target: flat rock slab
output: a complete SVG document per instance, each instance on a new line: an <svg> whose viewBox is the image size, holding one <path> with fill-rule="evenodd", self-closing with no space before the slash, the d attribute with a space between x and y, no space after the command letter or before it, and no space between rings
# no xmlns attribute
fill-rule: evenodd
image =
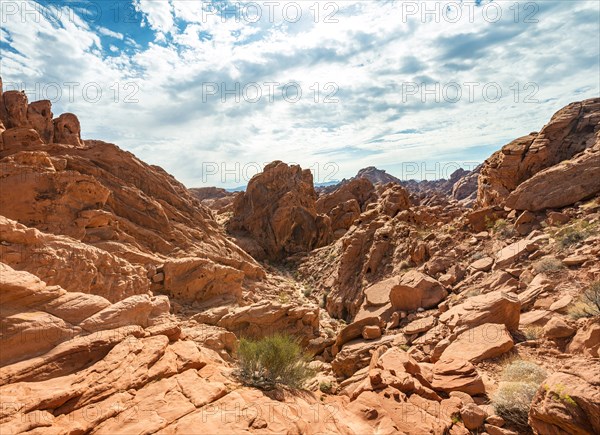
<svg viewBox="0 0 600 435"><path fill-rule="evenodd" d="M508 330L504 324L494 324L488 323L465 331L456 338L443 352L439 360L448 359L465 359L474 363L499 356L512 349L514 345L512 338Z"/></svg>

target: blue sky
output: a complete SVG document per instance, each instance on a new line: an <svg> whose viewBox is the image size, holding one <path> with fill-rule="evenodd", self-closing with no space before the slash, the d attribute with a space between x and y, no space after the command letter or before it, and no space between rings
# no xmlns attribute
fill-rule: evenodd
<svg viewBox="0 0 600 435"><path fill-rule="evenodd" d="M53 99L54 114L70 111L80 116L83 137L111 141L153 164L160 165L188 186L244 184L259 166L277 158L314 169L316 182L352 176L363 166L378 166L399 177L419 178L444 176L457 165L471 167L514 138L540 129L553 113L568 103L600 95L600 3L596 1L482 2L358 1L201 2L188 0L76 1L1 1L0 70L6 89L25 88L31 99Z"/></svg>

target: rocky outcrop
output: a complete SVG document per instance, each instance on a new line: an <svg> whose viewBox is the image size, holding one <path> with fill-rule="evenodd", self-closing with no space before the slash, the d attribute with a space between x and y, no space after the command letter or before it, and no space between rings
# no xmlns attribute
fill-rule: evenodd
<svg viewBox="0 0 600 435"><path fill-rule="evenodd" d="M275 331L292 335L302 338L303 344L307 344L309 340L319 336L319 309L315 306L300 307L291 305L284 305L266 301L232 310L218 319L215 324L228 330L242 337L263 337L271 334Z"/></svg>
<svg viewBox="0 0 600 435"><path fill-rule="evenodd" d="M487 323L504 324L511 331L516 331L519 326L521 303L516 295L497 291L486 294L472 297L468 299L463 303L454 306L447 311L441 314L440 321L446 324L452 329L459 327L465 327L472 328Z"/></svg>
<svg viewBox="0 0 600 435"><path fill-rule="evenodd" d="M447 296L447 292L439 282L432 278L422 273L415 271L410 271L400 277L392 278L384 284L389 287L389 296L393 309L400 311L413 311L419 308L432 308L436 306Z"/></svg>
<svg viewBox="0 0 600 435"><path fill-rule="evenodd" d="M63 143L79 147L83 146L80 133L82 132L78 118L72 113L63 113L58 118L53 121L54 125L54 141L57 143Z"/></svg>
<svg viewBox="0 0 600 435"><path fill-rule="evenodd" d="M26 94L23 92L14 90L16 91L9 91L1 93L2 100L1 105L4 107L0 110L5 114L4 122L6 129L17 128L31 128L31 124L27 118L28 106L28 100Z"/></svg>
<svg viewBox="0 0 600 435"><path fill-rule="evenodd" d="M539 172L551 167L571 158L595 144L600 127L600 99L596 98L571 104L558 111L541 131L516 139L491 156L483 165L479 178L478 189L478 202L481 206L498 205L504 204L507 197L521 184ZM548 203L563 203L569 197L575 198L589 189L576 190L565 195L562 202L558 200L559 195L555 192ZM568 166L551 172L550 175L542 176L538 181L553 180L567 169ZM535 187L550 186L546 183L532 182L521 190L529 190ZM517 193L510 202L525 207L524 202L517 203L516 199L523 194ZM563 178L564 182L559 184L564 187L564 183L572 184L571 179ZM546 192L538 191L538 196L544 196ZM554 191L556 184L551 188Z"/></svg>
<svg viewBox="0 0 600 435"><path fill-rule="evenodd" d="M477 193L479 175L482 165L478 165L474 170L469 172L458 179L453 185L451 194L453 198L459 201L466 201L469 205L476 199Z"/></svg>
<svg viewBox="0 0 600 435"><path fill-rule="evenodd" d="M600 433L600 364L596 361L584 363L580 361L568 372L555 372L544 381L538 390L532 402L529 414L529 423L536 434L562 433L591 434Z"/></svg>
<svg viewBox="0 0 600 435"><path fill-rule="evenodd" d="M51 108L51 103L48 99L34 102L28 105L27 117L32 126L38 133L41 139L45 143L52 143L54 140L54 133L53 114Z"/></svg>
<svg viewBox="0 0 600 435"><path fill-rule="evenodd" d="M539 172L519 185L506 199L506 206L518 210L540 211L549 208L561 208L572 204L600 193L600 134L595 146L591 148L570 160L562 162Z"/></svg>
<svg viewBox="0 0 600 435"><path fill-rule="evenodd" d="M357 175L353 178L363 178L369 180L373 184L382 184L395 183L400 184L401 180L389 174L385 171L372 166L365 168L358 171Z"/></svg>
<svg viewBox="0 0 600 435"><path fill-rule="evenodd" d="M7 218L29 227L31 231L22 228L14 231L26 234L1 249L10 256L6 261L14 267L30 271L50 283L61 285L68 289L78 285L80 291L97 293L114 301L135 294L126 288L135 287L141 293L150 287L164 290L165 276L157 271L172 258L191 258L201 253L204 261L186 261L185 276L180 276L176 284L167 276L174 293L183 294L190 300L206 299L215 288L213 283L235 275L232 281L226 281L231 293L239 296L241 289L240 281L264 278L264 271L251 257L224 236L212 216L183 186L159 167L147 165L113 145L98 141L80 141L79 124L74 115L67 114L56 119L50 135L51 107L44 101L28 105L24 94L7 92L1 99L8 104L7 116L13 125L23 125L20 107L25 104L25 114L30 116L33 128L21 127L10 128L3 132L4 145L0 152L1 186L0 207ZM184 291L186 276L196 287ZM45 143L40 136L47 138L52 136L55 143ZM50 234L66 236L71 240L52 238ZM47 234L33 233L33 227ZM56 267L67 262L69 267ZM33 254L31 262L26 255ZM68 259L65 252L74 257Z"/></svg>
<svg viewBox="0 0 600 435"><path fill-rule="evenodd" d="M2 306L0 321L3 333L0 339L3 350L0 359L0 365L7 365L48 352L61 343L92 332L111 330L126 326L150 327L153 317L169 313L169 302L165 299L166 303L161 309L153 310L164 302L156 298L150 298L147 294L132 296L113 304L103 297L75 292L68 292L58 286L49 286L34 275L24 271L16 271L4 263L0 263L0 291Z"/></svg>
<svg viewBox="0 0 600 435"><path fill-rule="evenodd" d="M445 357L436 362L433 367L433 376L431 384L434 390L447 392L458 391L463 392L472 396L484 394L485 390L483 381L475 368L471 363L464 359L457 358L457 359Z"/></svg>
<svg viewBox="0 0 600 435"><path fill-rule="evenodd" d="M359 216L366 210L367 205L376 199L375 190L373 184L366 178L356 178L344 183L336 190L327 194L321 195L316 202L316 208L317 212L328 216L331 220L331 227L335 237L339 237L345 233Z"/></svg>
<svg viewBox="0 0 600 435"><path fill-rule="evenodd" d="M464 359L474 363L487 359L497 357L509 351L514 345L513 339L505 325L486 323L462 332L443 352L439 360L450 359Z"/></svg>
<svg viewBox="0 0 600 435"><path fill-rule="evenodd" d="M289 166L279 160L266 165L262 173L255 175L248 184L246 192L236 198L233 208L233 216L229 222L228 229L233 235L250 237L261 249L264 253L261 257L277 260L292 254L309 251L328 243L331 237L330 218L316 213L316 195L310 170L303 170L297 165Z"/></svg>
<svg viewBox="0 0 600 435"><path fill-rule="evenodd" d="M55 285L72 292L81 292L101 296L112 302L116 302L127 297L148 292L150 285L146 268L97 247L91 246L69 237L45 233L0 216L0 258L13 269L30 272L50 285Z"/></svg>

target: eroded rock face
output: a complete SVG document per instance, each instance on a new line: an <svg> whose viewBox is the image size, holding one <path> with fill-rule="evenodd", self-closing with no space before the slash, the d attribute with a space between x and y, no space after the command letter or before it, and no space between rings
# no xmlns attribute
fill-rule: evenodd
<svg viewBox="0 0 600 435"><path fill-rule="evenodd" d="M40 137L44 143L49 143L53 142L54 134L53 114L51 108L51 102L48 100L43 100L39 101L33 102L28 106L27 116L28 120L33 128L39 133Z"/></svg>
<svg viewBox="0 0 600 435"><path fill-rule="evenodd" d="M0 216L0 229L1 235L0 256L5 263L14 269L31 273L38 277L50 285L56 285L72 292L80 292L102 296L112 302L116 302L127 297L147 292L150 285L145 267L126 260L97 247L91 246L69 237L45 233Z"/></svg>
<svg viewBox="0 0 600 435"><path fill-rule="evenodd" d="M450 359L464 359L474 363L499 356L510 350L514 345L513 339L505 325L487 323L476 327L468 329L460 334L443 352L439 360Z"/></svg>
<svg viewBox="0 0 600 435"><path fill-rule="evenodd" d="M483 206L504 204L507 197L522 183L541 171L573 157L587 148L591 148L595 143L597 134L600 128L600 99L596 98L571 104L558 111L541 131L519 138L505 146L499 151L495 153L484 163L479 177L478 196L478 203ZM555 177L564 170L550 173ZM579 196L574 192L570 192L571 197ZM513 197L512 204L516 203L517 198ZM564 179L566 184L572 181ZM541 196L545 192L537 191ZM524 206L523 202L517 204ZM553 197L550 201L556 201Z"/></svg>
<svg viewBox="0 0 600 435"><path fill-rule="evenodd" d="M433 367L433 374L432 385L433 389L446 392L458 391L466 393L473 396L485 393L485 388L482 380L476 369L471 363L464 359L456 358L445 358L436 362Z"/></svg>
<svg viewBox="0 0 600 435"><path fill-rule="evenodd" d="M499 291L495 291L487 294L472 297L468 299L462 304L458 304L440 315L440 321L446 324L452 329L463 326L471 328L488 323L504 324L511 331L516 331L519 326L521 304L517 296Z"/></svg>
<svg viewBox="0 0 600 435"><path fill-rule="evenodd" d="M59 143L67 144L79 147L83 146L83 143L81 139L81 128L77 116L71 113L63 113L58 118L53 121L54 125L54 142Z"/></svg>
<svg viewBox="0 0 600 435"><path fill-rule="evenodd" d="M571 160L557 164L547 169L540 171L519 185L506 199L506 206L518 210L540 211L549 208L561 208L572 204L600 193L600 134L595 146L582 153Z"/></svg>
<svg viewBox="0 0 600 435"><path fill-rule="evenodd" d="M235 234L248 235L264 250L264 256L269 259L278 260L295 253L306 252L328 243L331 237L330 218L316 213L316 195L310 170L303 170L297 165L289 166L279 160L266 165L262 173L255 175L248 184L246 192L237 198L233 207L233 216L228 226L229 231Z"/></svg>
<svg viewBox="0 0 600 435"><path fill-rule="evenodd" d="M529 423L536 434L563 433L591 434L600 432L600 364L596 361L576 365L579 370L572 370L567 373L558 371L549 376L542 384L532 402L529 414Z"/></svg>
<svg viewBox="0 0 600 435"><path fill-rule="evenodd" d="M331 227L334 235L338 237L344 234L347 230L366 208L369 203L373 202L376 198L374 186L367 178L355 178L342 184L338 189L331 193L320 196L316 203L316 209L318 213L326 214L331 220Z"/></svg>
<svg viewBox="0 0 600 435"><path fill-rule="evenodd" d="M0 340L3 350L0 359L0 367L40 355L53 349L59 344L90 332L111 330L126 326L149 326L152 314L158 315L165 314L164 310L152 313L156 303L147 294L130 297L113 304L103 297L75 292L68 292L58 286L49 286L34 275L24 271L16 271L4 263L0 263L0 291L2 306L0 321L3 333ZM170 311L167 300L166 315Z"/></svg>
<svg viewBox="0 0 600 435"><path fill-rule="evenodd" d="M468 173L464 175L453 184L452 191L452 197L457 200L461 201L468 200L470 204L470 202L476 199L478 184L478 179L481 168L481 164L478 167Z"/></svg>
<svg viewBox="0 0 600 435"><path fill-rule="evenodd" d="M390 290L390 300L392 305L396 310L405 311L412 311L421 308L431 308L436 306L447 296L447 292L439 282L432 278L422 273L415 271L410 271L399 278L394 284Z"/></svg>
<svg viewBox="0 0 600 435"><path fill-rule="evenodd" d="M5 125L7 129L20 127L25 128L32 128L27 118L28 102L27 95L23 92L14 90L16 91L7 91L2 94L2 104L4 108L3 111L5 114Z"/></svg>

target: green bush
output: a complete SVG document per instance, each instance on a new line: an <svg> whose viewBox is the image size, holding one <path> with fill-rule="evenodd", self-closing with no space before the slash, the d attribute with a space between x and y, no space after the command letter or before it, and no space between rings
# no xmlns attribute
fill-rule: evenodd
<svg viewBox="0 0 600 435"><path fill-rule="evenodd" d="M580 242L597 232L597 224L591 224L584 220L576 220L572 225L559 229L554 235L559 245L563 249Z"/></svg>
<svg viewBox="0 0 600 435"><path fill-rule="evenodd" d="M525 328L524 328L522 332L527 340L537 340L541 338L543 334L543 327L530 326Z"/></svg>
<svg viewBox="0 0 600 435"><path fill-rule="evenodd" d="M587 288L571 306L569 309L570 316L576 319L586 317L592 317L600 315L600 281L595 281Z"/></svg>
<svg viewBox="0 0 600 435"><path fill-rule="evenodd" d="M519 429L519 433L525 433L529 432L528 421L528 416L531 402L540 385L547 376L546 372L543 368L532 362L523 360L514 360L504 368L498 390L491 400L497 414L503 418L514 427Z"/></svg>
<svg viewBox="0 0 600 435"><path fill-rule="evenodd" d="M241 338L238 345L237 352L240 379L247 385L265 389L272 389L278 384L286 385L293 388L302 388L305 382L314 375L313 370L308 366L309 358L303 351L297 339L284 334L275 334L275 335L256 340Z"/></svg>
<svg viewBox="0 0 600 435"><path fill-rule="evenodd" d="M495 234L502 238L509 238L515 235L515 231L513 226L508 222L504 219L497 219L491 226L491 228Z"/></svg>
<svg viewBox="0 0 600 435"><path fill-rule="evenodd" d="M546 257L541 259L534 263L533 268L536 273L553 273L562 270L564 266L561 261L553 257Z"/></svg>
<svg viewBox="0 0 600 435"><path fill-rule="evenodd" d="M320 383L319 387L320 391L324 393L329 394L332 392L333 388L333 386L331 382L326 382L324 381Z"/></svg>

